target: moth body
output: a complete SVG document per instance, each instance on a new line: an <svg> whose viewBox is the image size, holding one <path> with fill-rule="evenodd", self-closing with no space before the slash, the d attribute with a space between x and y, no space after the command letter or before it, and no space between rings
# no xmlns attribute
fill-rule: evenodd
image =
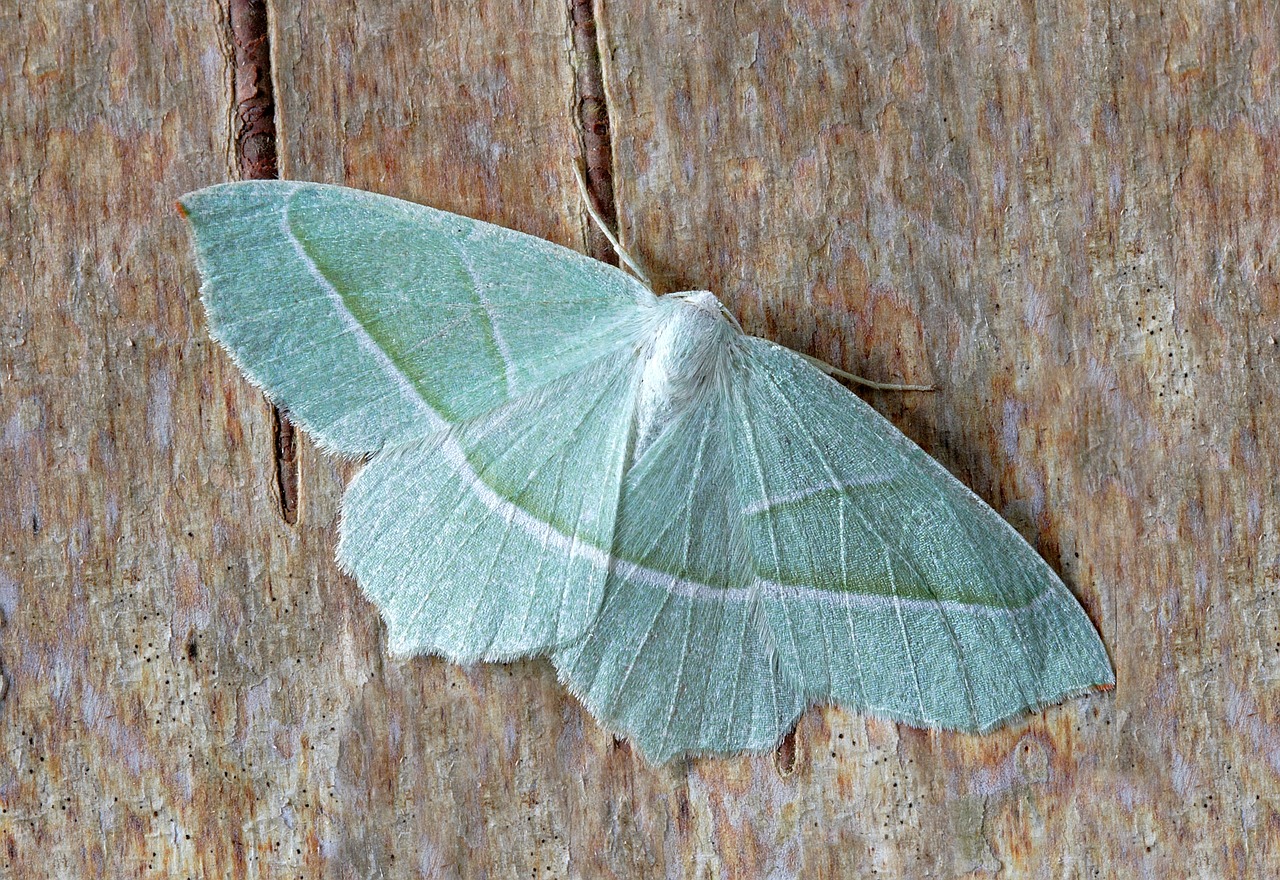
<svg viewBox="0 0 1280 880"><path fill-rule="evenodd" d="M640 385L636 407L635 452L637 458L670 423L717 391L724 370L726 356L738 331L727 321L719 300L708 290L665 295L658 300L655 327L649 340L647 356L640 374Z"/></svg>

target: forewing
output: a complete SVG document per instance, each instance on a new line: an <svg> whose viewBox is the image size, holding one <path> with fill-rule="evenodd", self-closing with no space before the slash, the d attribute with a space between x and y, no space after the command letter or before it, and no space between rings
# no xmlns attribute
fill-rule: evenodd
<svg viewBox="0 0 1280 880"><path fill-rule="evenodd" d="M344 499L339 558L382 612L396 653L440 653L455 661L500 660L542 652L582 634L597 612L607 571L636 386L635 353L616 353L479 417L376 455L352 483Z"/></svg>
<svg viewBox="0 0 1280 880"><path fill-rule="evenodd" d="M626 473L613 548L613 559L599 615L581 639L558 649L552 656L562 678L599 719L630 736L647 756L659 762L681 752L730 752L771 747L792 724L807 702L799 688L783 676L762 608L751 586L754 577L736 497L726 401L718 398L687 412L667 428Z"/></svg>
<svg viewBox="0 0 1280 880"><path fill-rule="evenodd" d="M380 195L335 186L283 181L253 181L211 187L185 195L180 203L191 224L211 331L246 373L329 449L356 456L420 436L432 427L466 421L577 370L630 339L654 297L646 288L619 270L543 240L472 219Z"/></svg>
<svg viewBox="0 0 1280 880"><path fill-rule="evenodd" d="M920 726L985 731L1009 718L1115 680L1100 639L1078 603L1041 557L998 515L859 398L787 350L761 339L742 339L740 381L735 386L737 491L764 607L786 675L812 700L830 700Z"/></svg>

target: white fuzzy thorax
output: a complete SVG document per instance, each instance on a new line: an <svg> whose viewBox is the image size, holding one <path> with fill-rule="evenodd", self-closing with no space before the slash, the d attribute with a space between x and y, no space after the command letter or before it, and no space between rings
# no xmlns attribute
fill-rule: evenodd
<svg viewBox="0 0 1280 880"><path fill-rule="evenodd" d="M693 291L662 296L659 301L658 327L651 338L649 354L642 368L636 414L634 458L639 458L650 443L662 434L664 428L690 408L699 405L707 395L716 393L726 354L732 339L739 333L726 320L723 306L710 291Z"/></svg>

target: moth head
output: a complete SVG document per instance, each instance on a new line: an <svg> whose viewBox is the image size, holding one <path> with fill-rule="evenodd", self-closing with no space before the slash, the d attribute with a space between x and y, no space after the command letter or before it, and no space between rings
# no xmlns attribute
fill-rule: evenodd
<svg viewBox="0 0 1280 880"><path fill-rule="evenodd" d="M723 306L715 295L710 291L701 290L684 292L673 294L675 298L680 299L691 306L717 315L723 310Z"/></svg>
<svg viewBox="0 0 1280 880"><path fill-rule="evenodd" d="M741 333L742 329L737 320L711 291L702 290L682 292L671 294L671 298L681 301L684 305L698 310L708 315L727 322Z"/></svg>
<svg viewBox="0 0 1280 880"><path fill-rule="evenodd" d="M679 301L686 306L717 317L723 317L725 310L717 297L711 291L688 291L671 294L671 298Z"/></svg>

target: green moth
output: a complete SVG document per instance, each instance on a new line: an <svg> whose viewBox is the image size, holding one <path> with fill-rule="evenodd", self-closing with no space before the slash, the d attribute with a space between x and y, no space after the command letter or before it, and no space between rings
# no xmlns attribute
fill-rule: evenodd
<svg viewBox="0 0 1280 880"><path fill-rule="evenodd" d="M1099 636L1072 594L1036 552L996 513L855 395L799 354L742 332L709 291L659 295L621 270L530 235L395 199L336 186L257 180L210 187L184 196L180 204L191 225L211 332L253 382L331 453L369 459L344 496L338 558L382 612L394 652L440 654L460 664L548 654L564 682L604 724L628 735L650 759L770 748L810 704L832 702L920 727L983 732L1022 714L1115 681Z"/></svg>

